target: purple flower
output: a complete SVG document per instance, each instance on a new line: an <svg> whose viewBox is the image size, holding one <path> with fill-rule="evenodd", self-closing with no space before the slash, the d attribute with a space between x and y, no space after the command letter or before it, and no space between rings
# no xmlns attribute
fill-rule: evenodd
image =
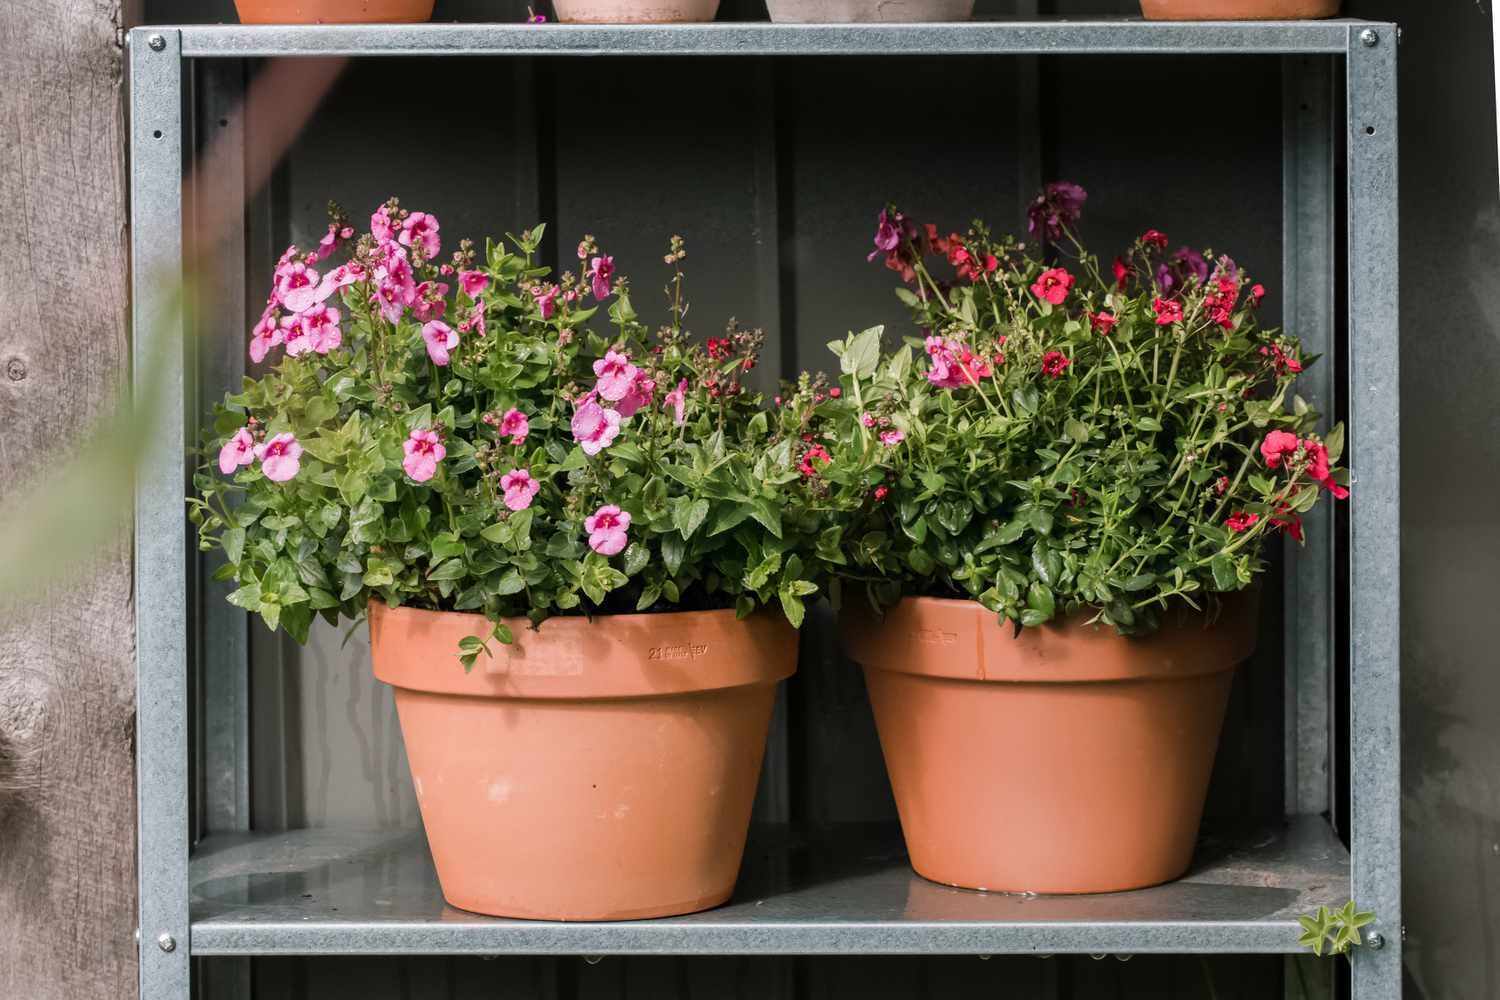
<svg viewBox="0 0 1500 1000"><path fill-rule="evenodd" d="M897 249L900 243L901 233L897 224L902 220L899 212L893 220L889 212L883 209L879 214L877 231L874 239L875 249L866 260L873 261L882 253L889 253Z"/></svg>
<svg viewBox="0 0 1500 1000"><path fill-rule="evenodd" d="M1209 276L1209 266L1202 253L1189 247L1183 246L1171 255L1171 260L1179 276L1185 281L1189 278L1195 279L1200 284L1206 282Z"/></svg>
<svg viewBox="0 0 1500 1000"><path fill-rule="evenodd" d="M1061 238L1064 228L1071 226L1078 221L1088 196L1086 191L1079 185L1064 180L1048 183L1028 208L1029 230L1032 236L1054 241Z"/></svg>

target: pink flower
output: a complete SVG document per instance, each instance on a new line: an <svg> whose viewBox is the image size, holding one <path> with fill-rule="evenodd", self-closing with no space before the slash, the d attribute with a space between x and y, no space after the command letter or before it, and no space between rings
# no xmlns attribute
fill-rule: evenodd
<svg viewBox="0 0 1500 1000"><path fill-rule="evenodd" d="M268 306L253 330L249 350L249 355L253 363L259 364L263 362L270 349L283 343L283 336L277 320L274 306Z"/></svg>
<svg viewBox="0 0 1500 1000"><path fill-rule="evenodd" d="M876 418L868 412L863 412L860 418L860 423L866 428L874 428L876 425Z"/></svg>
<svg viewBox="0 0 1500 1000"><path fill-rule="evenodd" d="M369 276L367 269L358 262L349 262L324 275L315 295L315 301L322 302L326 300L341 288L366 280Z"/></svg>
<svg viewBox="0 0 1500 1000"><path fill-rule="evenodd" d="M498 433L502 436L509 436L511 445L520 445L525 441L529 433L529 418L519 409L512 408L503 415L499 424Z"/></svg>
<svg viewBox="0 0 1500 1000"><path fill-rule="evenodd" d="M685 401L688 384L687 379L682 379L676 388L666 394L663 403L664 407L671 406L674 414L674 421L677 426L681 426L685 420Z"/></svg>
<svg viewBox="0 0 1500 1000"><path fill-rule="evenodd" d="M604 409L590 398L578 408L571 422L571 428L576 442L580 444L586 455L593 456L611 445L618 435L621 418L617 411Z"/></svg>
<svg viewBox="0 0 1500 1000"><path fill-rule="evenodd" d="M285 316L281 321L286 352L289 357L297 357L310 352L312 348L305 319L302 313Z"/></svg>
<svg viewBox="0 0 1500 1000"><path fill-rule="evenodd" d="M477 300L482 292L490 285L490 278L482 271L470 270L459 272L459 283L464 293L473 300Z"/></svg>
<svg viewBox="0 0 1500 1000"><path fill-rule="evenodd" d="M529 508L540 489L541 484L530 475L529 470L519 470L513 469L501 477L500 484L503 491L505 504L511 511L520 511Z"/></svg>
<svg viewBox="0 0 1500 1000"><path fill-rule="evenodd" d="M540 311L541 317L544 321L551 319L555 312L557 298L560 292L559 287L555 285L549 285L532 290L532 294Z"/></svg>
<svg viewBox="0 0 1500 1000"><path fill-rule="evenodd" d="M412 305L416 298L416 287L412 270L404 251L392 244L393 253L389 254L386 259L376 271L377 288L376 297L380 304L382 314L388 322L398 322L406 306Z"/></svg>
<svg viewBox="0 0 1500 1000"><path fill-rule="evenodd" d="M591 261L589 272L594 296L601 300L607 298L610 294L610 282L614 269L614 260L612 256L598 256Z"/></svg>
<svg viewBox="0 0 1500 1000"><path fill-rule="evenodd" d="M340 310L319 303L302 314L303 326L306 331L308 346L319 355L326 355L331 351L341 346Z"/></svg>
<svg viewBox="0 0 1500 1000"><path fill-rule="evenodd" d="M409 477L417 483L427 482L435 476L438 464L446 455L446 450L437 432L429 429L412 430L407 441L403 442L404 457L403 468Z"/></svg>
<svg viewBox="0 0 1500 1000"><path fill-rule="evenodd" d="M1104 312L1090 314L1090 322L1094 330L1104 336L1108 336L1118 321L1117 316Z"/></svg>
<svg viewBox="0 0 1500 1000"><path fill-rule="evenodd" d="M295 477L300 470L300 457L303 450L292 433L281 433L255 448L255 455L261 460L263 472L268 479L274 482L286 482Z"/></svg>
<svg viewBox="0 0 1500 1000"><path fill-rule="evenodd" d="M631 523L631 515L615 505L606 505L600 507L593 515L585 519L585 529L589 534L589 545L592 550L607 557L616 555L625 549L628 542L627 533Z"/></svg>
<svg viewBox="0 0 1500 1000"><path fill-rule="evenodd" d="M445 314L447 305L445 298L450 287L445 283L425 281L416 286L413 313L415 321L424 323L441 318Z"/></svg>
<svg viewBox="0 0 1500 1000"><path fill-rule="evenodd" d="M470 313L469 320L470 329L479 337L484 337L486 333L486 308L484 302L477 302Z"/></svg>
<svg viewBox="0 0 1500 1000"><path fill-rule="evenodd" d="M418 246L427 260L433 260L439 254L441 247L438 220L428 213L413 212L403 221L398 239L399 244L410 247Z"/></svg>
<svg viewBox="0 0 1500 1000"><path fill-rule="evenodd" d="M391 239L392 225L387 208L383 205L371 216L371 233L380 244L386 242Z"/></svg>
<svg viewBox="0 0 1500 1000"><path fill-rule="evenodd" d="M299 261L291 261L277 268L275 283L275 294L281 305L291 312L300 312L315 303L319 285L319 274Z"/></svg>
<svg viewBox="0 0 1500 1000"><path fill-rule="evenodd" d="M1183 310L1182 303L1178 300L1165 300L1157 296L1153 302L1153 309L1156 314L1156 326L1168 326L1183 320Z"/></svg>
<svg viewBox="0 0 1500 1000"><path fill-rule="evenodd" d="M1247 512L1238 512L1228 517L1225 523L1230 530L1236 533L1242 533L1247 531L1259 521L1259 515Z"/></svg>
<svg viewBox="0 0 1500 1000"><path fill-rule="evenodd" d="M1075 278L1063 268L1053 268L1042 273L1031 287L1032 294L1054 306L1060 305L1064 302L1075 283Z"/></svg>
<svg viewBox="0 0 1500 1000"><path fill-rule="evenodd" d="M899 429L894 428L889 430L883 431L880 435L880 439L883 444L888 447L893 447L902 442L905 438L904 432Z"/></svg>
<svg viewBox="0 0 1500 1000"><path fill-rule="evenodd" d="M1275 430L1268 433L1260 448L1261 454L1268 468L1274 469L1280 467L1284 459L1293 456L1300 447L1300 442L1295 435L1285 431Z"/></svg>
<svg viewBox="0 0 1500 1000"><path fill-rule="evenodd" d="M611 350L606 353L604 358L594 362L593 369L598 379L596 390L602 398L614 402L622 400L629 392L639 372L626 355Z"/></svg>
<svg viewBox="0 0 1500 1000"><path fill-rule="evenodd" d="M656 383L643 372L639 372L626 395L619 401L617 406L622 418L630 418L641 408L650 406L653 402Z"/></svg>
<svg viewBox="0 0 1500 1000"><path fill-rule="evenodd" d="M1049 351L1042 358L1042 372L1055 379L1061 377L1072 362L1063 353L1056 351Z"/></svg>
<svg viewBox="0 0 1500 1000"><path fill-rule="evenodd" d="M322 238L319 243L317 251L320 257L325 257L334 250L339 239L339 226L335 223L330 223L327 233Z"/></svg>
<svg viewBox="0 0 1500 1000"><path fill-rule="evenodd" d="M460 340L458 333L441 321L435 320L425 324L421 331L430 359L438 366L447 366L450 361L450 352L458 347Z"/></svg>
<svg viewBox="0 0 1500 1000"><path fill-rule="evenodd" d="M242 428L222 446L219 455L219 467L223 475L232 475L237 468L251 464L255 457L254 441L248 429Z"/></svg>

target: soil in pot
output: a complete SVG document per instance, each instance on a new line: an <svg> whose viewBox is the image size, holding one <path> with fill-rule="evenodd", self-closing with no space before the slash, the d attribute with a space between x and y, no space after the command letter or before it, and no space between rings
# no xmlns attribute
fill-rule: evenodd
<svg viewBox="0 0 1500 1000"><path fill-rule="evenodd" d="M392 685L422 817L444 896L454 907L495 916L553 920L630 920L683 914L717 906L729 898L738 875L778 681L795 672L798 634L782 618L762 613L740 622L732 611L551 619L534 632L525 620L510 622L515 644L490 643L494 657L481 656L469 674L455 658L461 638L488 635L491 627L481 616L371 606L369 613L375 676Z"/></svg>
<svg viewBox="0 0 1500 1000"><path fill-rule="evenodd" d="M974 602L910 597L879 619L866 609L849 608L841 621L848 655L862 664L912 864L927 879L955 886L1008 892L1093 893L1141 888L1179 878L1190 864L1234 670L1254 649L1255 601L1248 597L1233 601L1215 626L1194 615L1171 621L1159 633L1138 640L1077 621L1019 633Z"/></svg>
<svg viewBox="0 0 1500 1000"><path fill-rule="evenodd" d="M1293 20L1337 17L1341 0L1141 0L1142 14L1150 20Z"/></svg>
<svg viewBox="0 0 1500 1000"><path fill-rule="evenodd" d="M707 22L714 20L721 0L553 0L558 20L567 23L639 23Z"/></svg>
<svg viewBox="0 0 1500 1000"><path fill-rule="evenodd" d="M905 22L947 22L972 20L975 0L767 0L768 11L772 22L802 23Z"/></svg>
<svg viewBox="0 0 1500 1000"><path fill-rule="evenodd" d="M235 0L237 11L242 24L279 24L412 23L429 21L433 12L434 0Z"/></svg>

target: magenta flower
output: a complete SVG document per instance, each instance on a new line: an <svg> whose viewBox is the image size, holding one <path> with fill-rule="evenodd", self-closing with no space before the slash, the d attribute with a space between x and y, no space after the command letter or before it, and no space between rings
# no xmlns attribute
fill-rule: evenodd
<svg viewBox="0 0 1500 1000"><path fill-rule="evenodd" d="M438 464L446 457L446 450L437 432L429 429L412 430L407 441L403 442L404 457L403 468L408 476L417 483L427 482L435 476Z"/></svg>
<svg viewBox="0 0 1500 1000"><path fill-rule="evenodd" d="M277 268L275 280L275 292L277 300L290 312L300 312L315 303L319 285L319 274L299 261L291 261Z"/></svg>
<svg viewBox="0 0 1500 1000"><path fill-rule="evenodd" d="M219 455L219 467L223 475L232 475L237 468L251 464L255 458L254 441L248 429L242 428L222 446Z"/></svg>
<svg viewBox="0 0 1500 1000"><path fill-rule="evenodd" d="M501 477L500 484L504 494L504 503L510 510L518 512L529 508L542 485L530 475L529 470L521 469L513 469Z"/></svg>
<svg viewBox="0 0 1500 1000"><path fill-rule="evenodd" d="M275 436L255 448L255 454L261 461L262 470L266 478L274 482L285 482L294 478L300 470L300 457L303 450L293 434L285 432Z"/></svg>
<svg viewBox="0 0 1500 1000"><path fill-rule="evenodd" d="M473 300L478 300L479 296L490 285L490 279L484 272L476 270L460 271L459 276L460 286L465 294Z"/></svg>
<svg viewBox="0 0 1500 1000"><path fill-rule="evenodd" d="M371 216L371 233L378 243L385 243L391 239L392 229L392 223L387 208L383 205Z"/></svg>
<svg viewBox="0 0 1500 1000"><path fill-rule="evenodd" d="M424 324L421 332L427 348L428 355L435 364L441 367L450 364L450 352L459 346L460 340L458 333L441 321L435 320Z"/></svg>
<svg viewBox="0 0 1500 1000"><path fill-rule="evenodd" d="M876 419L870 412L863 412L860 418L861 425L866 428L874 428L877 423Z"/></svg>
<svg viewBox="0 0 1500 1000"><path fill-rule="evenodd" d="M894 428L889 430L883 431L880 435L880 439L883 444L888 447L893 447L901 443L905 438L904 432L899 429Z"/></svg>
<svg viewBox="0 0 1500 1000"><path fill-rule="evenodd" d="M314 352L320 355L326 355L341 345L340 310L319 303L302 314L303 326L306 332L308 344Z"/></svg>
<svg viewBox="0 0 1500 1000"><path fill-rule="evenodd" d="M469 316L469 327L479 337L484 337L486 333L486 305L482 302L476 302Z"/></svg>
<svg viewBox="0 0 1500 1000"><path fill-rule="evenodd" d="M547 285L543 287L533 289L532 294L539 308L541 317L544 321L551 319L555 313L556 301L560 291L559 287L555 285Z"/></svg>
<svg viewBox="0 0 1500 1000"><path fill-rule="evenodd" d="M590 397L577 410L570 424L576 441L587 455L594 456L614 442L619 432L621 418L617 411L604 409Z"/></svg>
<svg viewBox="0 0 1500 1000"><path fill-rule="evenodd" d="M324 276L315 295L315 301L320 302L325 301L341 288L366 280L369 276L367 269L359 262L350 262L336 268Z"/></svg>
<svg viewBox="0 0 1500 1000"><path fill-rule="evenodd" d="M270 349L283 343L283 335L277 320L274 306L268 306L253 330L249 350L249 355L253 363L259 364L263 362Z"/></svg>
<svg viewBox="0 0 1500 1000"><path fill-rule="evenodd" d="M630 418L640 409L651 405L654 400L654 395L656 383L643 372L639 372L625 396L618 403L618 410L622 418Z"/></svg>
<svg viewBox="0 0 1500 1000"><path fill-rule="evenodd" d="M1060 239L1065 229L1078 221L1087 198L1087 192L1079 185L1064 181L1048 183L1028 209L1029 231L1032 236L1053 241Z"/></svg>
<svg viewBox="0 0 1500 1000"><path fill-rule="evenodd" d="M415 299L413 309L414 319L421 324L442 318L446 311L447 304L445 300L449 287L446 283L428 281L424 281L415 287Z"/></svg>
<svg viewBox="0 0 1500 1000"><path fill-rule="evenodd" d="M681 426L685 420L685 407L686 391L688 384L687 379L682 379L675 389L666 394L662 405L672 407L674 415L674 421L677 426Z"/></svg>
<svg viewBox="0 0 1500 1000"><path fill-rule="evenodd" d="M610 294L610 280L614 271L614 258L610 256L600 256L593 258L590 265L589 276L591 280L593 293L596 298L601 300L607 298Z"/></svg>
<svg viewBox="0 0 1500 1000"><path fill-rule="evenodd" d="M321 258L328 256L335 248L339 239L339 229L336 223L330 223L328 230L319 243L317 252Z"/></svg>
<svg viewBox="0 0 1500 1000"><path fill-rule="evenodd" d="M639 371L626 355L611 350L606 353L604 358L594 362L593 369L598 379L596 390L601 397L609 401L617 402L623 399L630 391Z"/></svg>
<svg viewBox="0 0 1500 1000"><path fill-rule="evenodd" d="M1061 305L1066 299L1076 280L1069 272L1062 268L1053 268L1043 272L1031 287L1031 291L1036 297L1056 306Z"/></svg>
<svg viewBox="0 0 1500 1000"><path fill-rule="evenodd" d="M427 260L434 260L440 252L441 246L438 220L428 213L412 212L402 223L401 232L398 237L398 242L407 247L418 246Z"/></svg>
<svg viewBox="0 0 1500 1000"><path fill-rule="evenodd" d="M404 251L392 244L393 253L389 254L386 259L376 271L377 289L376 295L382 314L388 322L394 323L399 321L405 308L416 300L416 287L412 270Z"/></svg>
<svg viewBox="0 0 1500 1000"><path fill-rule="evenodd" d="M310 352L312 348L308 334L307 326L303 314L297 313L284 317L281 321L282 333L288 357L297 357Z"/></svg>
<svg viewBox="0 0 1500 1000"><path fill-rule="evenodd" d="M631 515L616 505L606 505L600 507L595 514L585 519L585 528L589 535L589 545L592 550L607 557L616 555L625 549L628 543L627 533L631 523Z"/></svg>
<svg viewBox="0 0 1500 1000"><path fill-rule="evenodd" d="M529 418L519 409L512 408L502 416L498 430L500 436L509 436L511 445L520 445L524 443L529 433Z"/></svg>

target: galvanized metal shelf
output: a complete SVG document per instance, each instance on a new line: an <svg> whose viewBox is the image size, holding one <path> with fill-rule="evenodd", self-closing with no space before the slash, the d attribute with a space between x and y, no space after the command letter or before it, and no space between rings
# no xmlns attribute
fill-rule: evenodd
<svg viewBox="0 0 1500 1000"><path fill-rule="evenodd" d="M729 906L697 916L620 925L527 923L479 918L444 906L420 834L216 833L191 854L189 675L189 537L182 504L188 422L169 421L151 436L137 488L136 528L141 995L148 1000L188 1000L196 956L362 953L705 954L1167 952L1275 953L1295 950L1297 913L1353 898L1378 913L1383 949L1362 948L1353 965L1354 1000L1398 1000L1401 994L1399 748L1399 424L1397 296L1396 27L1353 21L1168 24L1119 19L840 26L739 24L621 27L495 24L333 27L186 26L135 29L130 36L131 195L135 371L169 413L188 413L195 391L185 362L184 316L176 288L191 209L183 203L195 120L205 112L185 101L188 79L229 78L243 60L281 56L662 57L1034 56L1283 57L1284 318L1313 352L1339 358L1310 373L1300 392L1325 412L1346 398L1353 493L1343 547L1326 509L1309 518L1310 545L1291 562L1286 578L1287 813L1329 809L1330 766L1349 776L1349 855L1321 819L1295 819L1280 835L1209 842L1195 871L1180 883L1135 893L1077 898L994 896L942 888L912 876L895 842L845 837L832 849L785 844L752 846L739 895ZM244 672L244 623L216 619L201 726L234 762L208 796L207 813L216 832L248 826L246 707L234 685ZM198 202L244 195L244 158L231 156L196 188ZM1351 671L1347 747L1333 742L1332 676L1343 658ZM236 134L236 94L228 89L192 93L215 103L210 120ZM223 309L246 302L241 256L225 263Z"/></svg>
<svg viewBox="0 0 1500 1000"><path fill-rule="evenodd" d="M1321 817L1299 817L1284 828L1205 838L1190 875L1178 882L1135 892L1076 897L993 894L944 887L912 873L897 830L850 828L812 843L769 829L752 836L736 897L719 909L684 917L621 923L557 923L492 919L445 905L422 833L315 830L269 835L221 835L201 843L192 863L191 953L200 956L332 954L751 955L1117 953L1281 953L1298 951L1296 916L1322 905L1341 906L1348 896L1349 855Z"/></svg>

